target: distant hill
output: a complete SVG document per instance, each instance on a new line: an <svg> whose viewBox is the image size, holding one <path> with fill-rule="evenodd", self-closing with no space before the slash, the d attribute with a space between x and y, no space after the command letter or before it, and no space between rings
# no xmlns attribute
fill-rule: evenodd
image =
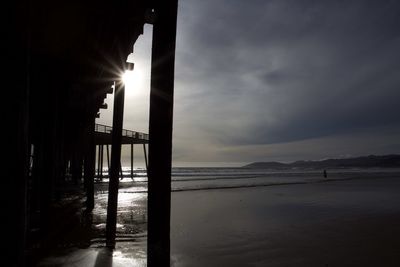
<svg viewBox="0 0 400 267"><path fill-rule="evenodd" d="M243 166L243 168L275 169L279 170L290 169L316 169L339 168L400 168L400 155L387 155L379 156L371 155L369 156L359 157L353 158L333 159L329 159L318 161L298 161L290 163L270 162L256 162Z"/></svg>

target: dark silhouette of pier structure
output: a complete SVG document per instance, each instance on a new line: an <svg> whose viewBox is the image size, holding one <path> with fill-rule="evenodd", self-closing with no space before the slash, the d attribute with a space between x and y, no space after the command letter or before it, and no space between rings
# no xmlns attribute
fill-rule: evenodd
<svg viewBox="0 0 400 267"><path fill-rule="evenodd" d="M170 266L170 205L174 72L177 7L177 0L92 0L84 1L16 0L6 16L8 32L2 37L8 49L4 51L5 58L4 101L11 107L4 114L5 118L6 146L2 152L7 157L3 177L3 203L7 204L2 217L2 230L12 235L4 235L2 242L2 266L27 266L32 255L33 247L43 251L52 247L54 208L68 189L68 183L79 184L82 180L85 198L86 212L90 213L94 206L94 182L96 174L96 145L100 145L102 152L105 144L111 144L109 195L107 215L107 246L113 248L115 241L116 208L118 199L118 181L122 144L148 144L148 266ZM152 43L149 134L147 141L145 134L123 130L124 87L120 76L125 69L132 69L133 64L126 62L127 56L133 52L134 43L141 34L145 23L153 24L153 39ZM104 100L110 93L114 94L113 124L111 133L101 133L94 120L101 115L100 109L105 108ZM71 180L67 179L67 166L70 166ZM133 132L136 136L127 136Z"/></svg>

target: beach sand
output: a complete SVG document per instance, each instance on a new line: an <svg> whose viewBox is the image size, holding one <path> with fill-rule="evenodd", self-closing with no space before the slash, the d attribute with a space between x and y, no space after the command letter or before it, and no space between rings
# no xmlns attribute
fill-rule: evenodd
<svg viewBox="0 0 400 267"><path fill-rule="evenodd" d="M240 189L181 192L173 194L171 241L174 266L330 266L400 266L400 179L391 178L339 181L301 185L288 185Z"/></svg>
<svg viewBox="0 0 400 267"><path fill-rule="evenodd" d="M181 267L214 266L292 266L296 267L331 266L400 266L400 178L357 179L344 181L245 188L204 190L176 192L172 193L171 252L172 266ZM104 237L93 238L90 247L62 249L41 261L40 266L146 266L146 193L122 193L130 190L125 187L120 190L120 197L117 242L116 250L112 253L104 248ZM101 232L104 227L106 196L105 192L96 194L96 205L93 217L93 227Z"/></svg>

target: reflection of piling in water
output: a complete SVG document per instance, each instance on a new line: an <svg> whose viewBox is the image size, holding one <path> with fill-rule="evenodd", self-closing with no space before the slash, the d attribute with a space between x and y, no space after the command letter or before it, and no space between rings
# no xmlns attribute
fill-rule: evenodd
<svg viewBox="0 0 400 267"><path fill-rule="evenodd" d="M163 262L169 265L169 233L171 144L175 35L176 21L176 1L120 1L98 0L94 10L92 1L78 3L60 2L56 8L48 1L36 1L28 6L24 0L16 14L20 17L13 20L17 42L12 51L13 59L8 68L12 71L6 85L12 94L9 99L14 109L7 115L11 122L6 124L9 130L7 141L11 148L5 152L10 161L4 174L8 201L13 204L5 214L5 228L16 235L3 241L9 248L4 253L14 263L6 266L24 265L24 252L35 247L51 247L58 237L52 232L52 219L57 198L61 199L64 193L81 192L82 179L86 200L86 206L88 213L94 206L94 180L96 173L96 145L108 145L112 142L102 143L101 138L112 134L96 131L95 119L100 116L100 108L106 108L103 102L110 90L112 82L117 80L113 66L123 67L124 63L120 61L122 50L123 58L127 56L136 40L143 31L144 22L154 22L153 45L151 113L150 129L155 139L149 146L149 174L150 178L149 195L149 261L158 255L153 246L160 240ZM143 144L144 150L149 137L140 133L137 141L125 144ZM167 102L156 96L154 90L166 92ZM40 233L39 239L34 236L38 229ZM159 203L153 200L158 197L163 200ZM126 138L122 130L122 144ZM69 19L73 12L74 20ZM30 155L33 161L29 165ZM156 175L163 179L156 180ZM110 64L109 58L115 61ZM22 261L16 263L15 258Z"/></svg>

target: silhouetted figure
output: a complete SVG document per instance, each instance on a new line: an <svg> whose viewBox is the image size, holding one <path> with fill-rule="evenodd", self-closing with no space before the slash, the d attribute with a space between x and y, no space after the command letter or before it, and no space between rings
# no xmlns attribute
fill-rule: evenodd
<svg viewBox="0 0 400 267"><path fill-rule="evenodd" d="M324 178L327 178L327 173L325 169L323 172Z"/></svg>

